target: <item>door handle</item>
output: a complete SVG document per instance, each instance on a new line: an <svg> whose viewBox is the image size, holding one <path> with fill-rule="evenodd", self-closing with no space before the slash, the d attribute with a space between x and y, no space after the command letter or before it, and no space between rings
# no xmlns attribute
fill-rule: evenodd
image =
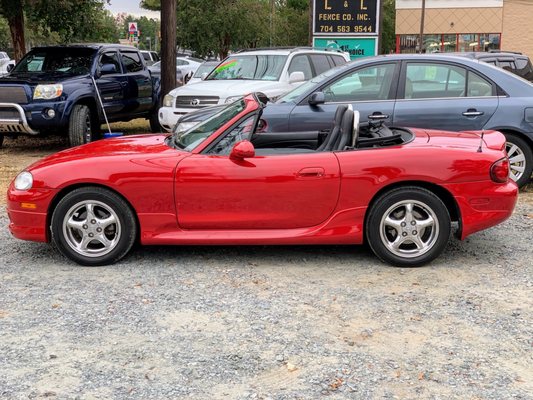
<svg viewBox="0 0 533 400"><path fill-rule="evenodd" d="M297 178L302 179L314 179L321 178L323 177L325 172L323 168L319 167L307 167L309 168L304 168L300 170L297 174Z"/></svg>
<svg viewBox="0 0 533 400"><path fill-rule="evenodd" d="M485 115L483 111L479 111L476 109L471 108L461 114L466 117L472 117Z"/></svg>
<svg viewBox="0 0 533 400"><path fill-rule="evenodd" d="M367 116L369 120L376 121L389 119L389 115L388 114L384 114L380 112L375 112L372 114Z"/></svg>

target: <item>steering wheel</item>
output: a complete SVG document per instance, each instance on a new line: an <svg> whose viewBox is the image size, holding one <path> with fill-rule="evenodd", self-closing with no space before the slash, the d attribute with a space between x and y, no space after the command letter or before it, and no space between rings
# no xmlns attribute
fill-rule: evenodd
<svg viewBox="0 0 533 400"><path fill-rule="evenodd" d="M352 142L351 144L353 149L356 146L359 133L360 114L359 111L355 110L353 112L353 125Z"/></svg>

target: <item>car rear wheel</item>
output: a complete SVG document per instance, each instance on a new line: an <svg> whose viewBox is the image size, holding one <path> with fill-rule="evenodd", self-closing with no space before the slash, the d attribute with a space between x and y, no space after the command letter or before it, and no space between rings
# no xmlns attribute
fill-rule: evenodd
<svg viewBox="0 0 533 400"><path fill-rule="evenodd" d="M0 148L3 146L4 136L5 135L0 135Z"/></svg>
<svg viewBox="0 0 533 400"><path fill-rule="evenodd" d="M510 176L520 188L529 182L533 169L533 151L527 142L523 139L513 134L506 134L506 150L509 158L510 168Z"/></svg>
<svg viewBox="0 0 533 400"><path fill-rule="evenodd" d="M93 116L89 107L82 104L76 104L73 108L70 118L68 130L68 134L69 142L72 147L77 146L97 140L98 138L99 127L95 120L95 116Z"/></svg>
<svg viewBox="0 0 533 400"><path fill-rule="evenodd" d="M111 264L121 259L128 253L135 241L137 229L134 215L129 205L118 195L108 190L97 187L86 187L77 189L69 193L60 200L52 215L51 224L52 240L62 254L79 264L87 266L95 266Z"/></svg>
<svg viewBox="0 0 533 400"><path fill-rule="evenodd" d="M440 198L428 190L414 186L395 189L380 196L374 203L367 218L366 229L366 236L369 244L375 254L382 260L395 266L404 267L418 267L430 262L441 254L447 244L451 230L451 222L448 210Z"/></svg>

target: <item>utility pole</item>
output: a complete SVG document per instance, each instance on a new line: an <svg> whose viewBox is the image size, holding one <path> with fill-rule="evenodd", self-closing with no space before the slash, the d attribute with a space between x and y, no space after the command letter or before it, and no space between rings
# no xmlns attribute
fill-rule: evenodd
<svg viewBox="0 0 533 400"><path fill-rule="evenodd" d="M161 99L169 92L176 87L176 44L177 22L177 0L161 0L161 86Z"/></svg>
<svg viewBox="0 0 533 400"><path fill-rule="evenodd" d="M422 0L421 17L420 29L419 42L419 53L422 53L423 51L423 38L424 32L425 12L425 0Z"/></svg>

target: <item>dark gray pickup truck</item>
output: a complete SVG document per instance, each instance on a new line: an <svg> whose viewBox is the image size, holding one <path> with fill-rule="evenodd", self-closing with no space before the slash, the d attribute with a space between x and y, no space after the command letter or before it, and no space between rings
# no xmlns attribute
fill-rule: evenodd
<svg viewBox="0 0 533 400"><path fill-rule="evenodd" d="M148 118L153 131L160 131L156 113L159 102L160 83L158 78L152 78L138 50L134 47L108 44L84 44L64 46L40 47L32 49L7 75L0 78L0 147L5 136L56 134L68 135L69 141L72 146L83 144L100 138L100 126L105 120L102 104L109 122L126 121L136 118ZM100 92L101 104L96 91L95 82Z"/></svg>

